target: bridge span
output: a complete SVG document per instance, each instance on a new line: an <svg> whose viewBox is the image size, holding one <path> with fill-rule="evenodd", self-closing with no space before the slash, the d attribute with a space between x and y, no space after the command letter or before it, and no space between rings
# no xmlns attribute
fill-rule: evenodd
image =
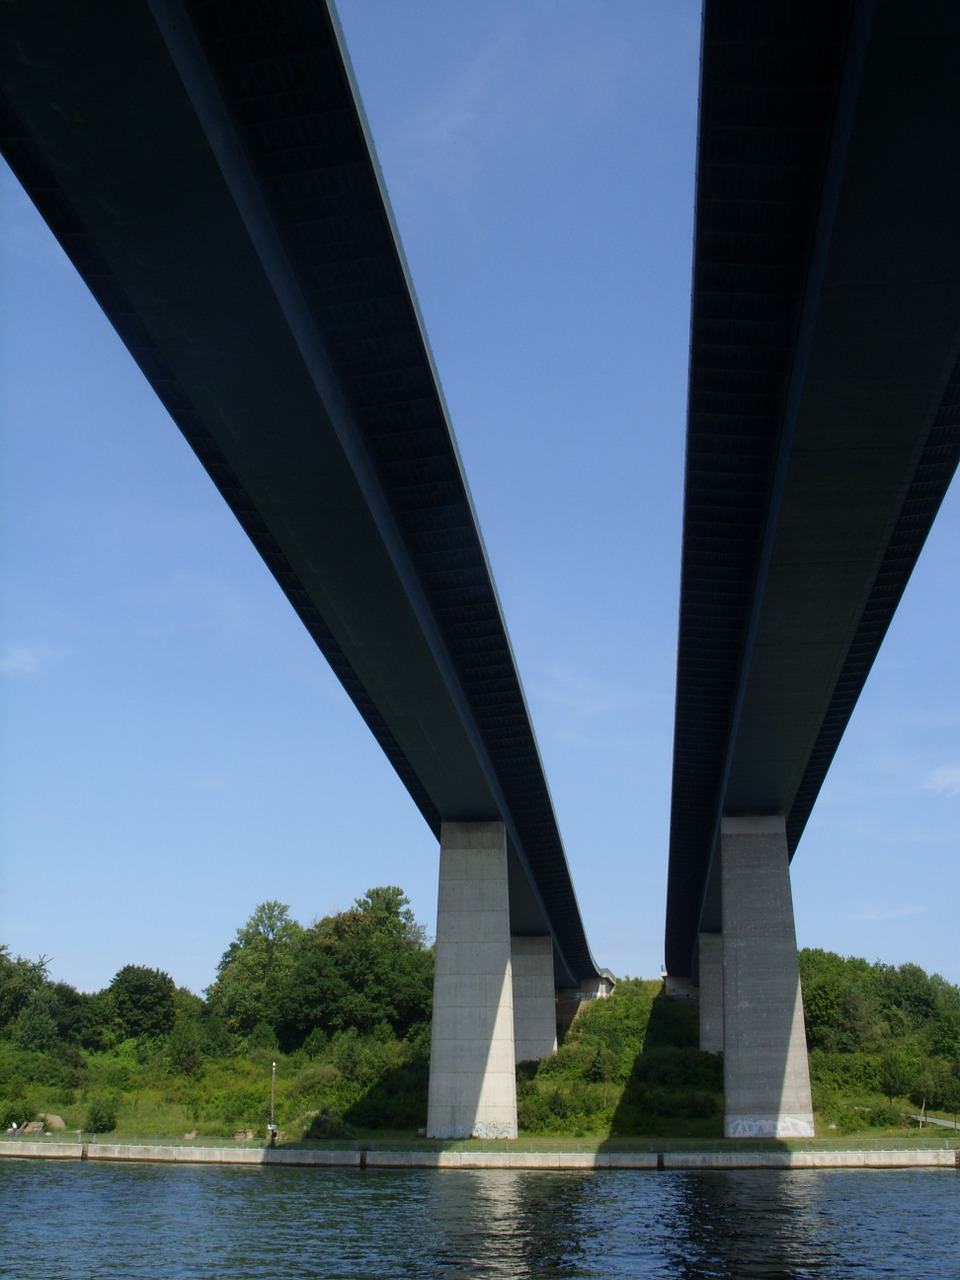
<svg viewBox="0 0 960 1280"><path fill-rule="evenodd" d="M335 18L325 3L189 0L47 0L7 5L3 19L0 133L6 158L336 673L442 846L430 1128L437 1136L516 1132L514 1058L540 1056L555 1046L554 991L598 984L524 696L421 320Z"/></svg>
<svg viewBox="0 0 960 1280"><path fill-rule="evenodd" d="M904 0L785 0L775 5L706 0L704 11L678 668L665 951L670 979L699 985L702 1046L725 1051L727 1133L808 1133L812 1124L788 865L960 456L960 244L957 234L960 8L946 0L916 6Z"/></svg>

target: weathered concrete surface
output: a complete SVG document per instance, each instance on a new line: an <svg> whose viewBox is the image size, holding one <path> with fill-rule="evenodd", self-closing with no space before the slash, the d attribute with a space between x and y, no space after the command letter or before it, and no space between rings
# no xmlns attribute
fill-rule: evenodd
<svg viewBox="0 0 960 1280"><path fill-rule="evenodd" d="M80 1143L23 1141L18 1139L14 1141L0 1141L0 1156L27 1158L72 1159L80 1159L81 1149Z"/></svg>
<svg viewBox="0 0 960 1280"><path fill-rule="evenodd" d="M515 1051L516 1062L536 1060L552 1055L557 1049L557 1010L552 939L548 936L540 937L513 937L511 942Z"/></svg>
<svg viewBox="0 0 960 1280"><path fill-rule="evenodd" d="M356 1150L251 1148L237 1147L180 1146L167 1144L146 1144L99 1142L17 1142L0 1142L0 1155L20 1158L69 1159L101 1161L128 1161L203 1164L253 1165L360 1166L362 1153Z"/></svg>
<svg viewBox="0 0 960 1280"><path fill-rule="evenodd" d="M446 823L442 825L427 1134L435 1138L496 1137L516 1138L517 1126L512 968L506 834L502 822Z"/></svg>
<svg viewBox="0 0 960 1280"><path fill-rule="evenodd" d="M366 1167L461 1169L504 1169L537 1170L621 1168L642 1169L657 1169L657 1157L656 1152L536 1152L511 1150L503 1151L381 1152L372 1150L366 1154Z"/></svg>
<svg viewBox="0 0 960 1280"><path fill-rule="evenodd" d="M723 934L702 932L699 939L699 1047L704 1052L718 1053L723 1051Z"/></svg>
<svg viewBox="0 0 960 1280"><path fill-rule="evenodd" d="M132 1159L157 1162L295 1166L360 1166L362 1154L358 1151L337 1151L313 1149L175 1147L158 1145L148 1146L130 1146L123 1144L96 1143L88 1145L86 1159L108 1161Z"/></svg>
<svg viewBox="0 0 960 1280"><path fill-rule="evenodd" d="M814 1130L784 816L780 815L723 819L721 823L721 866L723 937L724 1134L728 1137L814 1137Z"/></svg>
<svg viewBox="0 0 960 1280"><path fill-rule="evenodd" d="M957 1152L952 1149L934 1150L804 1151L751 1151L663 1153L663 1169L790 1169L851 1168L874 1169L914 1167L957 1169Z"/></svg>
<svg viewBox="0 0 960 1280"><path fill-rule="evenodd" d="M705 1170L854 1168L870 1169L919 1168L954 1169L960 1167L957 1149L838 1151L747 1151L707 1152L603 1151L567 1152L510 1150L498 1151L378 1151L297 1149L186 1147L111 1143L0 1141L0 1157L206 1164L300 1166L312 1167L553 1170L568 1169L700 1169Z"/></svg>

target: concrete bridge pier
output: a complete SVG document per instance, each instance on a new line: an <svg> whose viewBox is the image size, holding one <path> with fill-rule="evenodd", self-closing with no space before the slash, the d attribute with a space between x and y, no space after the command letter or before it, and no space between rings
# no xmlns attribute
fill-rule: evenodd
<svg viewBox="0 0 960 1280"><path fill-rule="evenodd" d="M714 1053L723 1052L723 1041L723 934L714 932L702 932L699 936L699 1046L702 1051Z"/></svg>
<svg viewBox="0 0 960 1280"><path fill-rule="evenodd" d="M440 1138L517 1137L515 1061L545 1056L556 1049L556 1022L552 940L546 937L511 938L506 832L502 822L446 823L442 826L427 1135Z"/></svg>
<svg viewBox="0 0 960 1280"><path fill-rule="evenodd" d="M548 936L513 936L511 943L515 1045L516 1062L536 1060L553 1055L557 1049L557 1016L553 948L552 939Z"/></svg>
<svg viewBox="0 0 960 1280"><path fill-rule="evenodd" d="M721 824L722 935L704 934L700 937L701 1047L719 1048L718 995L722 984L722 1046L724 1054L724 1132L727 1137L778 1137L813 1136L814 1128L784 816L725 817Z"/></svg>

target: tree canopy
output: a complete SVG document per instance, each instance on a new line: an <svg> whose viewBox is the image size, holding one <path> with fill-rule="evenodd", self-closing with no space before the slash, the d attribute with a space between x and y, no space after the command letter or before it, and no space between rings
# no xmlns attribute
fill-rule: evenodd
<svg viewBox="0 0 960 1280"><path fill-rule="evenodd" d="M277 1026L282 995L289 976L294 950L303 933L302 927L290 917L288 905L276 901L269 901L258 905L224 953L219 963L217 979L207 992L209 1006L235 1034L250 1035L258 1023L265 1022L273 1027Z"/></svg>
<svg viewBox="0 0 960 1280"><path fill-rule="evenodd" d="M929 975L918 965L909 963L896 966L809 948L799 954L811 1077L816 1094L843 1092L879 1092L892 1099L909 1095L917 1107L951 1107L960 1077L960 990L937 974Z"/></svg>
<svg viewBox="0 0 960 1280"><path fill-rule="evenodd" d="M166 1035L173 1027L175 1011L174 996L175 984L169 975L159 970L136 965L126 965L116 974L108 989L111 1004L122 1038L155 1037Z"/></svg>

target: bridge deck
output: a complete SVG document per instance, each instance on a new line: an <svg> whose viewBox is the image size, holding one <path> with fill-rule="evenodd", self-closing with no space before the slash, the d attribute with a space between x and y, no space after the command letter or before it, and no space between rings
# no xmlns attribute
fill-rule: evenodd
<svg viewBox="0 0 960 1280"><path fill-rule="evenodd" d="M704 27L686 483L666 949L667 970L680 977L694 970L698 930L721 927L714 857L720 815L783 812L793 851L960 456L960 245L955 228L960 172L955 162L960 113L954 63L960 44L960 11L946 1L917 8L900 0L859 3L744 5L707 0Z"/></svg>
<svg viewBox="0 0 960 1280"><path fill-rule="evenodd" d="M175 2L86 5L54 0L42 6L12 5L3 20L2 145L8 160L318 644L435 833L443 819L504 819L510 836L513 928L554 935L558 980L565 984L595 975L525 700L407 272L334 23L322 4Z"/></svg>

